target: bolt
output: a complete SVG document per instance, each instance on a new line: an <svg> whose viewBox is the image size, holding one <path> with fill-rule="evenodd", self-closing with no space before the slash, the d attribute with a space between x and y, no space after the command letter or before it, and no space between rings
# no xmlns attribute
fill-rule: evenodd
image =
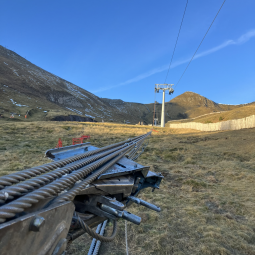
<svg viewBox="0 0 255 255"><path fill-rule="evenodd" d="M45 224L45 220L44 218L40 216L36 216L31 223L30 228L30 230L35 232L39 232L40 228Z"/></svg>

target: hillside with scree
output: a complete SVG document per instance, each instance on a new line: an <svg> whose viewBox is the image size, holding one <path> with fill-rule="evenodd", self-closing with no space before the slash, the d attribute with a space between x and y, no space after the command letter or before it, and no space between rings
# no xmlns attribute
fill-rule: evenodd
<svg viewBox="0 0 255 255"><path fill-rule="evenodd" d="M77 121L90 121L123 122L134 124L142 121L146 124L152 123L154 104L144 104L127 102L98 97L88 91L81 88L33 64L16 53L1 46L0 47L0 112L2 119L7 120L13 114L15 120L24 120L24 116L28 111L28 119L33 120L38 120ZM186 92L166 103L166 121L194 117L207 113L231 110L240 106L230 106L216 103L193 92ZM160 118L161 104L156 104L156 110L159 120Z"/></svg>

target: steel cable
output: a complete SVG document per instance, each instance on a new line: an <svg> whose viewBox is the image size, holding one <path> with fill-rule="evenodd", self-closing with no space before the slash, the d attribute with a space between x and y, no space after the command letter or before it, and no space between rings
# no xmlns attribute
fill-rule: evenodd
<svg viewBox="0 0 255 255"><path fill-rule="evenodd" d="M190 64L194 58L197 52L204 40L209 31L218 15L226 1L227 0L224 0L221 6L213 20L209 27L200 43L192 57L189 62L181 76L178 81L175 87L175 89L180 82L185 73L188 68Z"/></svg>
<svg viewBox="0 0 255 255"><path fill-rule="evenodd" d="M73 185L77 182L96 169L119 154L124 153L135 145L132 144L109 155L80 169L68 175L56 180L53 182L32 192L9 203L0 207L0 223L5 222L6 219L14 217L18 213L23 212L26 208L30 207L34 204L38 203L41 200L49 197L56 196L60 192ZM90 178L92 182L95 179ZM125 155L123 154L121 157Z"/></svg>
<svg viewBox="0 0 255 255"><path fill-rule="evenodd" d="M125 219L125 236L126 250L126 254L129 255L128 245L128 241L127 228L127 222Z"/></svg>
<svg viewBox="0 0 255 255"><path fill-rule="evenodd" d="M21 181L25 181L26 179L30 179L37 176L58 168L62 167L68 164L72 163L76 161L90 156L101 152L105 150L113 148L135 140L145 135L142 135L137 137L121 142L111 145L106 146L102 148L84 153L79 155L74 156L61 160L36 167L35 167L18 172L13 174L7 175L0 177L0 189L2 189L7 186L11 186L12 185L20 182Z"/></svg>
<svg viewBox="0 0 255 255"><path fill-rule="evenodd" d="M172 62L176 48L178 41L179 37L183 22L184 18L188 3L188 0L187 0L185 8L182 19L179 30L178 34L174 48L171 59L168 70L165 80L166 81L164 82L165 84L169 73L169 71L171 67Z"/></svg>
<svg viewBox="0 0 255 255"><path fill-rule="evenodd" d="M60 169L55 170L51 172L34 178L17 184L13 186L8 187L0 191L0 203L4 204L6 200L9 200L14 199L14 196L20 196L25 195L25 194L41 187L42 186L47 184L62 176L80 168L109 154L115 151L124 147L124 145L118 147L111 150L108 150L95 156L91 156L85 159L86 160L81 160L77 162L72 163L69 165ZM141 140L145 139L142 136Z"/></svg>
<svg viewBox="0 0 255 255"><path fill-rule="evenodd" d="M41 187L53 181L58 178L61 178L63 175L71 173L71 172L76 170L97 160L122 148L127 147L124 145L119 147L94 155L96 156L91 156L87 158L71 164L62 168L53 171L26 181L17 184L12 186L7 187L4 189L0 191L0 201L4 201L1 203L3 203L7 200L15 199L14 198L14 196L21 196L25 194Z"/></svg>
<svg viewBox="0 0 255 255"><path fill-rule="evenodd" d="M113 231L111 236L109 237L105 237L97 233L93 230L78 216L78 219L81 226L83 230L89 234L91 236L96 239L101 241L102 242L109 242L113 241L116 235L117 231L117 223L114 219L113 224Z"/></svg>
<svg viewBox="0 0 255 255"><path fill-rule="evenodd" d="M125 152L123 149L123 153L117 157L113 159L105 165L101 167L101 168L94 172L80 183L78 184L74 187L64 194L60 196L56 199L59 203L73 200L75 196L79 194L80 191L84 189L87 185L93 181L100 175L103 173L110 167L120 160L124 155L124 151ZM125 149L128 150L129 148Z"/></svg>

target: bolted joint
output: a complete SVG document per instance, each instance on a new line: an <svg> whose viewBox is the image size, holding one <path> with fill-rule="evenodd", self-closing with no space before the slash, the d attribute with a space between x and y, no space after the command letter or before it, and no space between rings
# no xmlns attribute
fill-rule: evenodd
<svg viewBox="0 0 255 255"><path fill-rule="evenodd" d="M39 232L41 227L45 224L45 219L43 217L39 216L35 216L35 218L33 219L29 228L30 231Z"/></svg>
<svg viewBox="0 0 255 255"><path fill-rule="evenodd" d="M102 210L108 213L113 215L118 218L122 218L135 224L138 225L141 223L141 219L140 217L129 212L124 210L118 210L106 205L102 204L101 203L100 207Z"/></svg>

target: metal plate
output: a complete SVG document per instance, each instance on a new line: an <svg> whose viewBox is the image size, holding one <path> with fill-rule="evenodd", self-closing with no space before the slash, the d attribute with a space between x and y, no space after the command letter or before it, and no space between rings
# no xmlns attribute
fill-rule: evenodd
<svg viewBox="0 0 255 255"><path fill-rule="evenodd" d="M63 159L80 154L90 151L98 149L97 147L91 146L90 145L89 141L88 143L84 143L75 145L68 146L61 148L55 149L51 149L45 152L45 156L55 161Z"/></svg>
<svg viewBox="0 0 255 255"><path fill-rule="evenodd" d="M70 226L74 210L74 204L71 202L67 202L62 204L54 205L46 209L41 210L35 213L28 214L8 222L0 224L0 254L17 255L47 255L52 253L59 240L66 237ZM45 220L45 224L41 226L39 232L35 232L30 230L30 226L36 216L42 216Z"/></svg>
<svg viewBox="0 0 255 255"><path fill-rule="evenodd" d="M131 176L121 176L119 177L114 177L110 179L98 180L95 181L91 184L85 189L80 192L79 195L87 195L91 194L96 195L106 195L111 194L109 195L119 194L123 194L123 197L127 197L131 194L134 183L134 178Z"/></svg>
<svg viewBox="0 0 255 255"><path fill-rule="evenodd" d="M124 157L121 159L115 164L111 167L105 172L98 177L98 179L104 179L119 176L125 175L139 171L141 171L145 178L147 175L150 167L148 166L143 166L125 157Z"/></svg>

